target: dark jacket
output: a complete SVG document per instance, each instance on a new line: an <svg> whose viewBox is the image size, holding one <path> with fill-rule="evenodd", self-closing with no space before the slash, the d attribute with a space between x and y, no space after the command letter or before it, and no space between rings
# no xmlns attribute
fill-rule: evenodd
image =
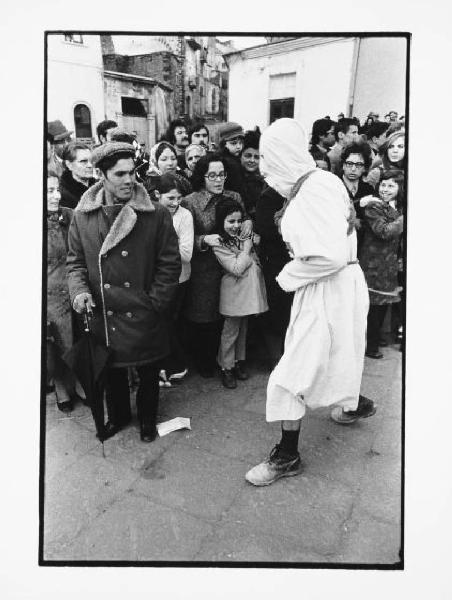
<svg viewBox="0 0 452 600"><path fill-rule="evenodd" d="M113 366L139 365L155 361L168 354L169 344L165 312L177 287L181 268L181 264L177 238L169 211L161 205L152 202L142 184L135 184L133 198L121 208L110 228L107 223L103 212L104 190L100 181L84 194L74 214L69 233L69 251L67 260L69 289L72 304L76 295L82 292L91 292L97 305L92 322L94 334L113 350Z"/></svg>
<svg viewBox="0 0 452 600"><path fill-rule="evenodd" d="M286 199L266 184L263 191L257 202L255 217L255 231L261 236L260 247L260 255L264 269L270 267L273 272L278 273L290 259L287 248L279 232L274 220L275 213L281 209Z"/></svg>
<svg viewBox="0 0 452 600"><path fill-rule="evenodd" d="M353 196L348 187L344 184L355 209L356 217L359 220L356 224L357 241L358 253L362 244L364 233L364 208L359 204L362 197L374 195L374 190L372 186L361 179L358 182L357 193Z"/></svg>
<svg viewBox="0 0 452 600"><path fill-rule="evenodd" d="M63 173L60 179L60 191L61 195L60 206L75 209L82 196L87 190L90 187L96 183L95 179L90 179L88 183L88 187L73 178L71 171L66 169Z"/></svg>
<svg viewBox="0 0 452 600"><path fill-rule="evenodd" d="M255 217L255 230L261 237L259 251L266 286L269 311L266 316L267 327L283 340L289 321L293 294L284 292L277 283L275 278L290 259L287 248L279 232L274 220L275 213L283 207L285 198L272 188L265 184L263 192L257 202Z"/></svg>
<svg viewBox="0 0 452 600"><path fill-rule="evenodd" d="M364 209L365 214L364 221L364 235L359 257L361 267L364 273L369 290L371 304L385 304L399 301L399 297L397 292L398 282L398 252L400 240L403 230L403 220L398 211L376 197L367 204Z"/></svg>
<svg viewBox="0 0 452 600"><path fill-rule="evenodd" d="M227 178L225 181L225 189L239 193L243 199L244 187L244 181L243 172L240 160L240 158L233 156L225 147L221 152L222 160L227 174Z"/></svg>
<svg viewBox="0 0 452 600"><path fill-rule="evenodd" d="M65 266L68 248L68 231L72 218L73 210L61 206L57 213L49 213L47 219L47 326L55 346L60 356L72 346L73 340L73 334L71 308L69 297L66 270Z"/></svg>
<svg viewBox="0 0 452 600"><path fill-rule="evenodd" d="M243 181L242 192L242 199L248 214L250 215L254 222L255 220L256 206L264 187L265 183L263 178L258 171L256 172L249 172L242 168Z"/></svg>

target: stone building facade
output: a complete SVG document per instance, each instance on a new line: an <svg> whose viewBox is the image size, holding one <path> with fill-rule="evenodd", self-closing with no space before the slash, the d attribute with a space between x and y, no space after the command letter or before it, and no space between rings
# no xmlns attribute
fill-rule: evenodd
<svg viewBox="0 0 452 600"><path fill-rule="evenodd" d="M215 124L227 120L228 80L228 70L222 55L223 46L215 37L187 36L117 36L106 35L101 37L103 59L106 72L116 72L132 74L136 76L152 78L159 83L161 88L170 92L171 102L166 101L166 118L168 122L172 119L180 117L188 121L203 120L215 130ZM156 114L156 120L162 119Z"/></svg>

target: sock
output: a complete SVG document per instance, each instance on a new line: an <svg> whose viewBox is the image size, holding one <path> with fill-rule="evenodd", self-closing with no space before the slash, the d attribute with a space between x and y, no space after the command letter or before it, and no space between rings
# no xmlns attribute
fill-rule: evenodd
<svg viewBox="0 0 452 600"><path fill-rule="evenodd" d="M298 445L300 430L291 431L282 429L282 435L279 447L280 452L288 456L293 456L297 455L298 451Z"/></svg>

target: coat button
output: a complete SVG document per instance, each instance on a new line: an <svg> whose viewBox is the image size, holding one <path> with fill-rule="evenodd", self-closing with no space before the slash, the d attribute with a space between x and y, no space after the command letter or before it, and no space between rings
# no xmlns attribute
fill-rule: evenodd
<svg viewBox="0 0 452 600"><path fill-rule="evenodd" d="M126 257L128 256L128 251L124 250L121 252L121 256Z"/></svg>
<svg viewBox="0 0 452 600"><path fill-rule="evenodd" d="M130 283L126 281L125 283L124 281L124 287L129 288L130 288Z"/></svg>
<svg viewBox="0 0 452 600"><path fill-rule="evenodd" d="M110 289L111 285L109 283L105 283L104 286L105 289Z"/></svg>
<svg viewBox="0 0 452 600"><path fill-rule="evenodd" d="M133 316L131 312L127 312L126 315L128 318L132 318L132 316Z"/></svg>
<svg viewBox="0 0 452 600"><path fill-rule="evenodd" d="M111 331L114 331L112 332L116 331L116 328L115 327L111 327Z"/></svg>
<svg viewBox="0 0 452 600"><path fill-rule="evenodd" d="M108 256L108 255L106 252L103 256L103 258L107 258Z"/></svg>
<svg viewBox="0 0 452 600"><path fill-rule="evenodd" d="M108 317L109 316L113 316L113 311L109 310L107 312Z"/></svg>

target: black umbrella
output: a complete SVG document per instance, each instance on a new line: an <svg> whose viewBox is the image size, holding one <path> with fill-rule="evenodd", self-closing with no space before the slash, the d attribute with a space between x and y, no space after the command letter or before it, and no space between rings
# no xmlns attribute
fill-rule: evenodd
<svg viewBox="0 0 452 600"><path fill-rule="evenodd" d="M111 350L97 340L91 330L90 323L90 314L86 311L83 315L84 327L84 331L82 336L63 356L65 362L71 369L78 379L85 393L87 403L91 409L96 428L97 436L102 443L109 437L106 433L104 422L104 410L103 395L105 384L105 375L111 356Z"/></svg>

